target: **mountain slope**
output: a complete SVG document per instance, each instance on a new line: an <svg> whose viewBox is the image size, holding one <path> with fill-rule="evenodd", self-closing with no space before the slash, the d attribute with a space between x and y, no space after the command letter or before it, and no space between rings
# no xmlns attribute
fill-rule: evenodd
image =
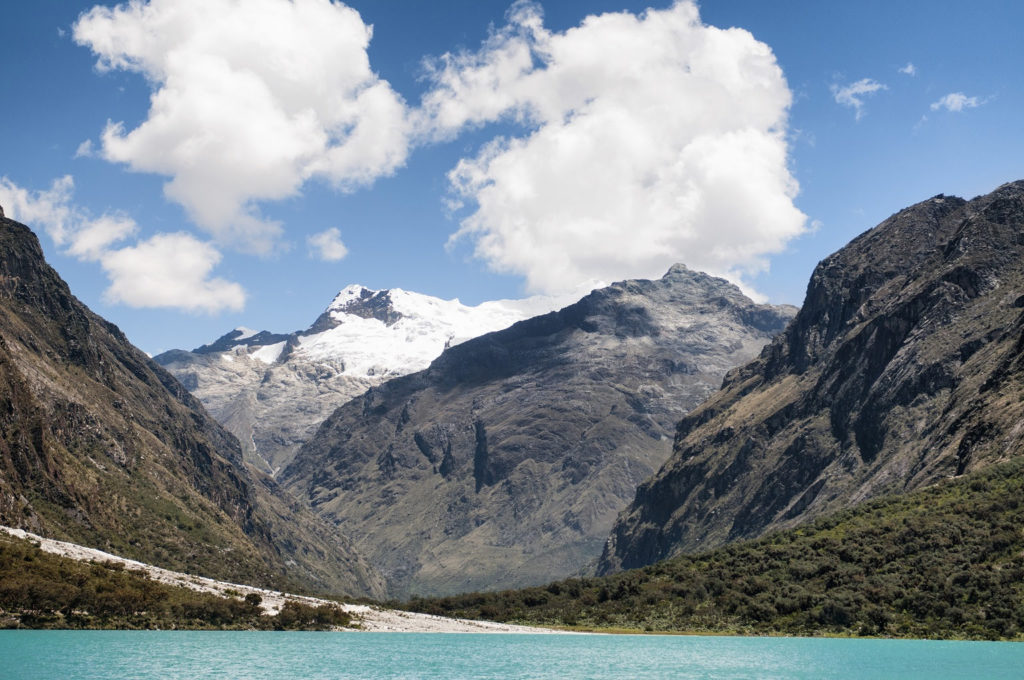
<svg viewBox="0 0 1024 680"><path fill-rule="evenodd" d="M617 512L632 496L637 484L654 472L670 453L670 437L675 420L717 387L727 369L753 356L791 317L793 309L755 305L728 282L676 266L659 281L626 281L595 291L572 306L448 348L426 371L389 381L337 409L279 477L285 485L343 531L386 576L392 594L445 593L537 583L580 571L597 557Z"/></svg>
<svg viewBox="0 0 1024 680"><path fill-rule="evenodd" d="M198 402L173 377L128 343L119 330L84 307L45 261L37 239L25 226L4 218L0 222L0 523L108 550L163 566L258 583L299 582L305 587L380 594L380 580L347 544L268 480L247 472L237 440L208 416Z"/></svg>
<svg viewBox="0 0 1024 680"><path fill-rule="evenodd" d="M673 455L657 475L639 488L633 504L619 517L599 566L605 572L651 563L680 552L693 552L790 526L884 493L907 491L999 461L1024 451L1024 182L1017 181L971 201L941 195L901 211L819 264L809 283L805 304L791 325L751 363L729 374L721 390L679 423Z"/></svg>
<svg viewBox="0 0 1024 680"><path fill-rule="evenodd" d="M398 289L375 291L354 284L343 289L308 329L285 335L239 328L191 352L173 350L154 357L201 400L215 418L240 439L247 460L274 474L291 461L299 447L338 406L384 380L425 369L445 348L554 308L558 299L542 297L487 302L472 307Z"/></svg>

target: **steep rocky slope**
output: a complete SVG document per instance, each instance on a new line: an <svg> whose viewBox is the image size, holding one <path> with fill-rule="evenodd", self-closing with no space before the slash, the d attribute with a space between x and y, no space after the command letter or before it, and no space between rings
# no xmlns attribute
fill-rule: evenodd
<svg viewBox="0 0 1024 680"><path fill-rule="evenodd" d="M215 341L189 352L175 349L155 357L155 361L165 367L202 401L213 416L240 440L246 460L273 474L291 461L299 446L310 438L322 422L341 404L390 378L422 370L447 347L485 333L505 328L517 321L554 309L559 300L545 297L485 302L474 307L398 289L377 291L354 285L344 288L309 328L288 335L238 328Z"/></svg>
<svg viewBox="0 0 1024 680"><path fill-rule="evenodd" d="M656 476L639 487L633 504L619 517L599 566L605 572L651 563L677 553L697 551L793 525L884 493L908 491L1024 452L1024 182L1017 181L970 201L941 195L901 211L819 264L809 283L805 304L791 325L751 363L728 374L722 390L680 421L672 457Z"/></svg>
<svg viewBox="0 0 1024 680"><path fill-rule="evenodd" d="M84 307L45 261L37 239L25 226L0 218L0 523L95 547L167 567L259 583L297 583L306 587L380 595L380 578L345 542L268 478L251 474L243 465L238 441L207 415L200 404L173 377L128 343L119 330Z"/></svg>
<svg viewBox="0 0 1024 680"><path fill-rule="evenodd" d="M632 498L636 485L653 473L669 455L674 422L718 387L726 370L754 356L786 323L795 310L754 304L729 283L677 266L659 281L625 281L594 292L569 307L449 348L423 372L389 381L340 407L280 475L280 480L353 539L361 552L385 573L392 594L443 593L534 584L580 571L596 558L618 511Z"/></svg>

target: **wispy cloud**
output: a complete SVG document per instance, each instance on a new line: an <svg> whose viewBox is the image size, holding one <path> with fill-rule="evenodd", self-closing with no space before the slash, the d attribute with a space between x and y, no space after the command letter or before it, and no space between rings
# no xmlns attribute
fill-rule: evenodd
<svg viewBox="0 0 1024 680"><path fill-rule="evenodd" d="M111 250L113 245L122 241L135 234L138 230L136 223L130 217L120 214L108 214L92 220L83 220L76 232L66 252L81 260L92 261L100 261L105 254Z"/></svg>
<svg viewBox="0 0 1024 680"><path fill-rule="evenodd" d="M911 76L916 76L917 72L917 69L913 63L908 62L905 66L897 70L899 73Z"/></svg>
<svg viewBox="0 0 1024 680"><path fill-rule="evenodd" d="M310 250L310 255L318 258L324 261L338 261L344 258L348 253L348 249L342 241L339 228L329 228L329 229L307 237L307 244Z"/></svg>
<svg viewBox="0 0 1024 680"><path fill-rule="evenodd" d="M841 86L837 83L832 84L831 89L834 99L837 103L855 110L855 120L860 120L864 114L864 98L880 91L888 89L886 85L869 78L865 78L850 84Z"/></svg>
<svg viewBox="0 0 1024 680"><path fill-rule="evenodd" d="M960 112L966 109L976 108L985 103L976 96L967 96L961 92L954 92L946 95L930 105L930 109L934 111L942 109L952 112Z"/></svg>
<svg viewBox="0 0 1024 680"><path fill-rule="evenodd" d="M74 189L74 182L72 176L66 175L54 180L49 189L38 191L30 191L16 184L5 176L0 178L0 205L4 206L7 217L26 223L44 231L56 245L62 247L68 245L73 233L78 230L83 219L79 211L74 210L70 202Z"/></svg>
<svg viewBox="0 0 1024 680"><path fill-rule="evenodd" d="M90 158L95 156L95 152L93 147L93 143L91 139L86 139L78 146L74 155L74 158Z"/></svg>

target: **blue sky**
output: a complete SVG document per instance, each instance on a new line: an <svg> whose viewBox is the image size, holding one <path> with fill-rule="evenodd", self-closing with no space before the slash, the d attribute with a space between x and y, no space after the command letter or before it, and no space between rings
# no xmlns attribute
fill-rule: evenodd
<svg viewBox="0 0 1024 680"><path fill-rule="evenodd" d="M5 97L0 112L0 204L38 232L48 258L80 298L148 352L201 345L237 325L283 332L308 326L336 292L349 283L402 288L471 303L658 273L672 260L730 276L772 302L799 303L816 262L900 208L939 193L972 197L1024 176L1024 121L1020 74L1024 61L1024 6L1015 2L706 2L699 5L614 1L513 3L472 0L417 2L294 0L140 2L131 7L62 0L40 0L6 7L0 58Z"/></svg>

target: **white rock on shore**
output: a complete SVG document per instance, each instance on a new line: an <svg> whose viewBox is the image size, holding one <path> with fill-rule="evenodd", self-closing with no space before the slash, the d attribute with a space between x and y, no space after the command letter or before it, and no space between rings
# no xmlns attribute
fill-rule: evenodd
<svg viewBox="0 0 1024 680"><path fill-rule="evenodd" d="M150 579L166 584L214 594L224 597L243 597L251 593L260 594L262 608L266 614L276 615L287 600L314 606L340 604L332 601L215 580L165 569L76 544L45 538L23 530L0 526L0 532L36 543L43 551L79 561L110 562L123 564L126 569L144 571ZM346 629L370 632L500 633L545 634L562 632L550 629L462 619L455 619L357 604L341 604L342 608L359 620L360 629Z"/></svg>

